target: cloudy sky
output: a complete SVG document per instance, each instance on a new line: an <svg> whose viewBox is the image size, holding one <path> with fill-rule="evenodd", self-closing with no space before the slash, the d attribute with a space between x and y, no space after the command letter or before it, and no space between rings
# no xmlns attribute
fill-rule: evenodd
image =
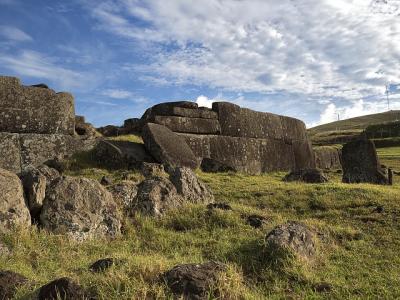
<svg viewBox="0 0 400 300"><path fill-rule="evenodd" d="M125 118L140 117L146 107L163 101L192 100L206 106L213 101L230 101L249 108L297 117L305 121L309 127L336 120L339 113L341 119L388 110L384 86L389 85L391 109L400 109L400 61L400 0L125 0L0 0L0 74L19 76L26 85L43 82L58 91L70 91L75 95L77 113L85 115L94 125L121 124Z"/></svg>

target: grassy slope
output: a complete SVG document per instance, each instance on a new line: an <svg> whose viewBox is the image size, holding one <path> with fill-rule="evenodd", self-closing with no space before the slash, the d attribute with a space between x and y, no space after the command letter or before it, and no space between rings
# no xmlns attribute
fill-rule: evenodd
<svg viewBox="0 0 400 300"><path fill-rule="evenodd" d="M36 282L32 287L19 290L18 297L22 298L41 285L59 276L70 276L86 287L96 290L103 299L164 299L171 296L165 286L157 280L162 272L178 263L200 262L214 259L226 262L230 267L220 287L222 299L326 299L392 299L400 297L400 191L400 184L396 183L393 187L366 185L347 185L340 183L339 175L330 173L331 183L320 185L309 185L281 182L282 173L259 176L250 176L239 174L208 174L199 172L199 176L212 187L218 201L224 201L233 205L233 211L208 211L202 205L189 205L177 211L171 211L164 218L154 219L138 216L126 226L126 231L122 237L113 241L90 241L79 244L57 236L34 230L4 235L0 238L12 248L14 255L8 258L0 257L1 268L20 272ZM270 259L263 249L265 233L287 220L300 220L315 228L319 237L319 251L315 260L307 262L294 262L281 265ZM123 259L124 263L102 274L93 275L87 270L90 263L103 257L114 257ZM120 179L120 172L112 173L86 165L87 169L72 171L74 175L88 175L98 179L103 173ZM269 222L261 229L255 229L245 224L245 217L255 213L265 216ZM312 286L323 280L333 285L333 290L327 295L314 292ZM400 148L392 149L387 148L381 153L384 164L400 157ZM377 206L384 206L384 213L374 211ZM133 179L138 177L138 173L132 173Z"/></svg>

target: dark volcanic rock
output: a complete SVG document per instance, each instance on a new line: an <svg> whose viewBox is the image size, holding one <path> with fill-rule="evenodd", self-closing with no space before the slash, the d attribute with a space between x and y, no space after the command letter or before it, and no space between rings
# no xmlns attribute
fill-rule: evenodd
<svg viewBox="0 0 400 300"><path fill-rule="evenodd" d="M321 170L317 169L300 169L291 172L284 177L284 181L289 182L297 181L301 181L307 183L323 183L328 182L328 179Z"/></svg>
<svg viewBox="0 0 400 300"><path fill-rule="evenodd" d="M164 177L149 177L139 184L138 189L137 196L134 203L132 207L134 211L139 211L147 215L154 216L160 216L165 213L168 209L175 208L181 206L184 202L182 198L178 193L174 185L170 181L170 180Z"/></svg>
<svg viewBox="0 0 400 300"><path fill-rule="evenodd" d="M197 109L198 107L197 103L186 101L180 101L176 102L171 102L161 103L154 106L146 110L144 114L141 119L149 122L153 122L156 115L163 116L169 116L174 115L173 111L176 107L190 109Z"/></svg>
<svg viewBox="0 0 400 300"><path fill-rule="evenodd" d="M155 116L154 123L166 126L171 130L175 132L187 133L202 134L219 134L221 130L218 120L212 119L192 118L173 116Z"/></svg>
<svg viewBox="0 0 400 300"><path fill-rule="evenodd" d="M173 132L166 127L158 124L149 123L144 126L142 134L145 145L146 148L149 152L158 162L175 167L188 167L194 169L198 167L198 163L197 159L190 148L182 137Z"/></svg>
<svg viewBox="0 0 400 300"><path fill-rule="evenodd" d="M98 272L102 272L106 270L115 264L116 264L117 261L115 259L111 258L104 258L106 259L101 259L93 263L89 268L89 270L96 273Z"/></svg>
<svg viewBox="0 0 400 300"><path fill-rule="evenodd" d="M49 88L46 84L42 83L38 84L32 85L30 86L35 87L42 88L49 89Z"/></svg>
<svg viewBox="0 0 400 300"><path fill-rule="evenodd" d="M166 272L163 276L166 283L175 295L183 297L183 299L204 300L218 295L217 287L218 281L218 277L220 273L226 271L226 267L221 263L212 261L201 264L188 264L175 266L174 268Z"/></svg>
<svg viewBox="0 0 400 300"><path fill-rule="evenodd" d="M343 179L343 183L365 183L384 184L388 184L388 180L383 171L377 155L374 143L369 140L357 140L348 143L343 146L342 151Z"/></svg>
<svg viewBox="0 0 400 300"><path fill-rule="evenodd" d="M14 295L17 289L28 282L27 278L17 273L10 271L0 271L0 299L8 300L9 299L14 299Z"/></svg>
<svg viewBox="0 0 400 300"><path fill-rule="evenodd" d="M316 248L314 240L315 239L314 234L311 230L302 223L290 221L291 222L275 227L271 232L267 234L266 239L267 248L273 252L280 252L280 253L288 251L288 252L301 257L306 258L310 258L316 254Z"/></svg>
<svg viewBox="0 0 400 300"><path fill-rule="evenodd" d="M124 121L124 125L123 128L124 134L140 134L142 131L142 129L145 124L144 120L136 118L132 118Z"/></svg>
<svg viewBox="0 0 400 300"><path fill-rule="evenodd" d="M225 164L214 159L208 158L203 158L203 159L200 166L202 171L206 172L215 173L220 172L224 172L235 171L234 168L231 167Z"/></svg>
<svg viewBox="0 0 400 300"><path fill-rule="evenodd" d="M96 130L104 136L107 137L111 137L120 135L124 132L123 131L120 127L112 125L108 125L106 126L97 128Z"/></svg>
<svg viewBox="0 0 400 300"><path fill-rule="evenodd" d="M20 146L19 134L0 132L0 168L2 168L15 173L19 173L21 170Z"/></svg>
<svg viewBox="0 0 400 300"><path fill-rule="evenodd" d="M218 203L210 203L207 205L207 209L215 209L228 210L232 210L232 208L229 204L221 202L216 202Z"/></svg>
<svg viewBox="0 0 400 300"><path fill-rule="evenodd" d="M266 222L266 218L262 216L256 215L251 215L247 217L247 224L255 228L261 228Z"/></svg>
<svg viewBox="0 0 400 300"><path fill-rule="evenodd" d="M85 293L84 289L70 278L65 277L53 281L41 287L39 291L38 300L55 300L59 299L68 300L74 300L85 299Z"/></svg>
<svg viewBox="0 0 400 300"><path fill-rule="evenodd" d="M93 138L99 135L95 128L94 128L92 124L88 123L85 122L85 118L82 116L76 116L75 119L75 131L78 135L83 136L90 137L88 138Z"/></svg>
<svg viewBox="0 0 400 300"><path fill-rule="evenodd" d="M164 167L162 164L154 163L149 163L143 162L140 170L142 175L146 177L156 176L160 176L164 174L166 174Z"/></svg>
<svg viewBox="0 0 400 300"><path fill-rule="evenodd" d="M334 147L324 146L322 147L318 147L314 148L316 164L317 168L322 169L333 169L337 170L342 168L341 161L341 149L339 149Z"/></svg>
<svg viewBox="0 0 400 300"><path fill-rule="evenodd" d="M110 186L107 188L111 193L116 203L122 207L124 212L128 212L133 206L134 205L138 190L138 186L136 182L126 180L121 182L114 185Z"/></svg>
<svg viewBox="0 0 400 300"><path fill-rule="evenodd" d="M113 183L112 179L106 176L103 176L100 181L100 184L104 186L107 186L112 184Z"/></svg>
<svg viewBox="0 0 400 300"><path fill-rule="evenodd" d="M80 241L94 237L115 237L120 233L121 227L121 216L116 204L111 194L102 186L97 181L84 178L60 177L53 181L46 191L46 196L43 205L40 217L41 225L48 230L58 234L67 234L74 239Z"/></svg>

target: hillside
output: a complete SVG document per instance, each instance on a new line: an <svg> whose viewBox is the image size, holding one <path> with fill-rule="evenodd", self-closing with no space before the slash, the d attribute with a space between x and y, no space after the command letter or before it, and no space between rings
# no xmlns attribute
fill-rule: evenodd
<svg viewBox="0 0 400 300"><path fill-rule="evenodd" d="M363 130L369 125L395 121L400 120L400 110L392 110L387 112L381 113L362 116L334 122L314 127L309 129L308 131L310 135L314 135L318 133L336 131L352 131Z"/></svg>

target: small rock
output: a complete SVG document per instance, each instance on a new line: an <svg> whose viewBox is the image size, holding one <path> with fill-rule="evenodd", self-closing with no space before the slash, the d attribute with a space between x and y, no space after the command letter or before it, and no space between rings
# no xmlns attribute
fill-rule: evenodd
<svg viewBox="0 0 400 300"><path fill-rule="evenodd" d="M328 179L322 171L323 170L315 169L300 169L291 172L285 176L283 180L287 182L299 181L307 183L323 183L328 182Z"/></svg>
<svg viewBox="0 0 400 300"><path fill-rule="evenodd" d="M262 216L258 215L251 215L247 217L247 224L255 228L261 228L266 221L266 218Z"/></svg>
<svg viewBox="0 0 400 300"><path fill-rule="evenodd" d="M164 166L161 164L155 163L151 163L143 162L140 170L142 175L145 177L158 176L165 174Z"/></svg>
<svg viewBox="0 0 400 300"><path fill-rule="evenodd" d="M93 263L89 268L89 270L96 273L97 272L102 272L114 265L116 263L115 259L111 258L104 258L106 259L101 259Z"/></svg>
<svg viewBox="0 0 400 300"><path fill-rule="evenodd" d="M215 209L228 210L232 210L232 208L229 204L221 202L222 203L211 203L207 205L207 209Z"/></svg>
<svg viewBox="0 0 400 300"><path fill-rule="evenodd" d="M326 293L331 291L332 289L332 285L326 282L323 282L315 284L313 288L315 292L322 293Z"/></svg>
<svg viewBox="0 0 400 300"><path fill-rule="evenodd" d="M312 231L302 223L290 221L291 222L275 227L271 232L267 234L266 241L267 247L274 251L276 250L281 251L286 251L288 250L294 254L306 258L310 258L316 254L316 248L314 240L314 235Z"/></svg>
<svg viewBox="0 0 400 300"><path fill-rule="evenodd" d="M168 271L163 276L166 283L173 293L179 297L183 296L183 299L187 299L204 300L216 295L215 290L217 285L218 275L226 270L226 266L221 263L211 261L201 264L189 264L179 265Z"/></svg>
<svg viewBox="0 0 400 300"><path fill-rule="evenodd" d="M376 207L374 211L375 212L379 213L383 213L385 210L383 206L380 205Z"/></svg>
<svg viewBox="0 0 400 300"><path fill-rule="evenodd" d="M100 184L104 186L107 186L112 184L113 183L112 179L106 176L103 176L100 181Z"/></svg>
<svg viewBox="0 0 400 300"><path fill-rule="evenodd" d="M27 283L28 279L22 275L19 274L11 271L0 271L0 299L13 299L16 291L19 287Z"/></svg>
<svg viewBox="0 0 400 300"><path fill-rule="evenodd" d="M124 211L129 211L132 207L135 202L135 199L137 195L138 191L138 187L137 183L132 181L125 180L120 183L110 186L106 189L112 193L114 199L118 204L122 206Z"/></svg>
<svg viewBox="0 0 400 300"><path fill-rule="evenodd" d="M55 300L59 299L68 300L72 300L85 299L85 293L84 289L70 278L65 277L63 278L57 279L41 287L38 296L38 300Z"/></svg>

